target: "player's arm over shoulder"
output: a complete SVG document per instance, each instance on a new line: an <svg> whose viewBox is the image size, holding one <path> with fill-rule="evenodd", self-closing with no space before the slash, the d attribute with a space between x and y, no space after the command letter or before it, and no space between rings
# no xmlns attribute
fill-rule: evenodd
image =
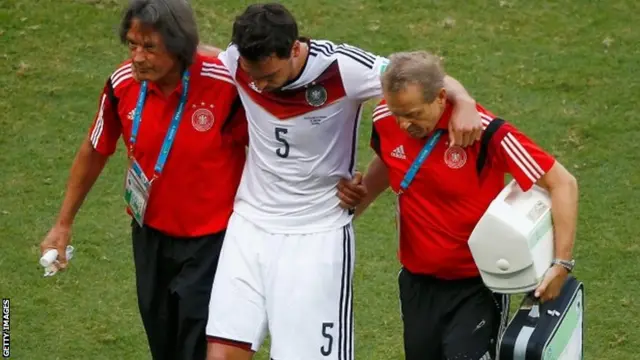
<svg viewBox="0 0 640 360"><path fill-rule="evenodd" d="M343 81L348 97L360 101L365 101L374 98L382 98L382 91L380 81L380 75L385 69L388 63L388 59L377 55L357 47L347 44L340 44L335 46L336 57L338 60Z"/></svg>
<svg viewBox="0 0 640 360"><path fill-rule="evenodd" d="M227 69L234 77L237 68L237 64L239 57L239 52L236 46L232 43L229 43L226 49L219 48L211 45L205 44L200 44L198 47L198 54L209 59L213 58L217 58Z"/></svg>

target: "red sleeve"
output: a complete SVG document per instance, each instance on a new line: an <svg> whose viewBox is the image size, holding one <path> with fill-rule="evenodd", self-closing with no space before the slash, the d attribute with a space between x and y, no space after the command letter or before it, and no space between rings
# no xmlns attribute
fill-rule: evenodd
<svg viewBox="0 0 640 360"><path fill-rule="evenodd" d="M523 191L527 191L544 175L548 172L555 163L555 158L543 150L529 138L509 123L505 123L502 127L499 132L502 136L496 136L492 142L495 150L495 162L503 171L512 175Z"/></svg>
<svg viewBox="0 0 640 360"><path fill-rule="evenodd" d="M114 153L116 148L117 142L122 133L122 128L115 104L115 97L110 78L104 87L99 99L98 106L98 110L95 116L93 123L89 132L89 139L94 149L100 153L108 156Z"/></svg>

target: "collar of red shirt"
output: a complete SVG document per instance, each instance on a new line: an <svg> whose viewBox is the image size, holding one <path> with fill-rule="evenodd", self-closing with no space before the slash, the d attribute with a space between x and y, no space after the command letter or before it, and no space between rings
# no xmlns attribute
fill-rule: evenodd
<svg viewBox="0 0 640 360"><path fill-rule="evenodd" d="M445 107L444 111L434 129L434 130L439 129L449 130L448 129L448 127L450 119L452 114L453 106L449 101L446 101Z"/></svg>

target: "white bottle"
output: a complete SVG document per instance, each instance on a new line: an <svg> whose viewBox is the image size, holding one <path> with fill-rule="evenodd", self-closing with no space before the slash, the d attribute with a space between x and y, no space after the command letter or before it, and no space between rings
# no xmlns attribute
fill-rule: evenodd
<svg viewBox="0 0 640 360"><path fill-rule="evenodd" d="M45 276L50 276L54 275L58 270L57 264L58 252L56 249L51 249L46 252L39 260L40 265L45 268ZM68 245L66 249L66 258L68 262L73 256L74 250L74 246Z"/></svg>

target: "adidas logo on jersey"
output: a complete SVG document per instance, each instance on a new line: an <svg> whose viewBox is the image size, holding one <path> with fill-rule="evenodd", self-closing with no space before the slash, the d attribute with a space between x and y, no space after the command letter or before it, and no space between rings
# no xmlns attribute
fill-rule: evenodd
<svg viewBox="0 0 640 360"><path fill-rule="evenodd" d="M406 159L406 155L405 154L403 145L401 145L397 147L391 152L391 156L400 159Z"/></svg>

